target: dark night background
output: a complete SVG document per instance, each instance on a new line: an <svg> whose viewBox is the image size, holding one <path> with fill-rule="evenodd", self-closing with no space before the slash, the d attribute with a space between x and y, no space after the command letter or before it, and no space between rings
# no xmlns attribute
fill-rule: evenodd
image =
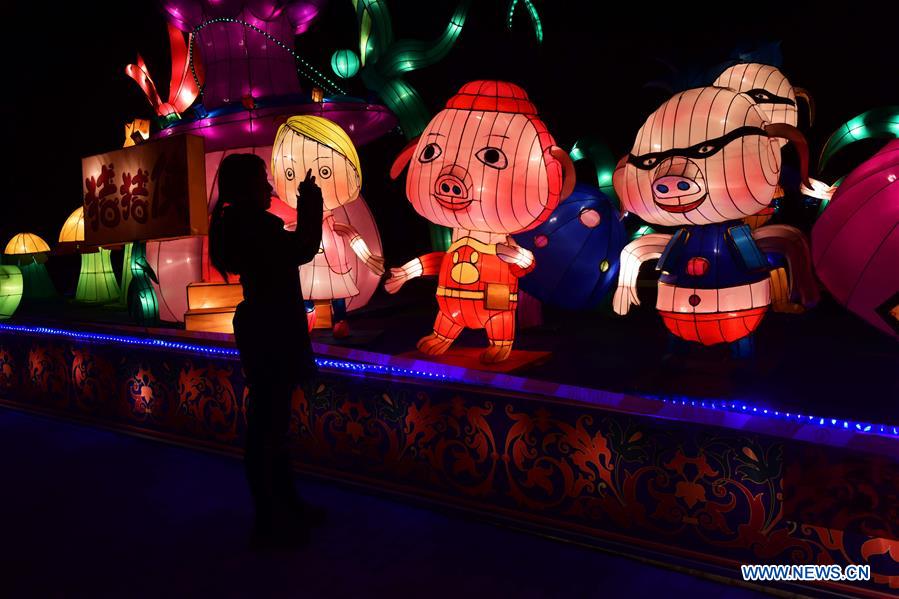
<svg viewBox="0 0 899 599"><path fill-rule="evenodd" d="M546 31L543 45L537 43L524 11L519 9L512 33L504 27L505 0L476 0L455 48L442 63L407 76L434 111L466 80L498 77L526 87L559 143L568 149L578 137L590 134L605 140L616 154L626 152L641 121L670 94L645 84L667 78L676 84L664 62L689 75L730 58L737 47L749 48L781 40L784 71L793 84L807 88L816 100L819 116L811 129L800 123L809 136L814 156L837 125L865 110L899 101L894 13L890 18L883 3L851 3L851 14L794 3L667 3L656 7L640 2L609 3L536 0ZM14 167L6 173L13 184L0 225L3 243L18 230L34 231L54 243L64 219L80 202L80 157L120 147L124 122L153 114L139 89L123 72L140 51L163 94L167 88L169 63L165 23L155 1L145 1L69 3L67 9L36 2L16 4L15 34L6 38L7 91L3 94L8 126L14 129ZM365 180L364 192L383 231L389 263L399 263L427 245L427 226L410 210L399 185L386 178L391 159L405 143L400 133L392 133L361 150ZM296 39L297 50L312 63L329 72L329 56L336 48L358 48L355 17L350 0L332 0L309 32ZM432 39L442 31L456 3L390 1L396 37ZM357 77L347 83L352 95L367 95ZM580 177L593 179L589 167L579 166ZM829 182L843 173L836 162Z"/></svg>

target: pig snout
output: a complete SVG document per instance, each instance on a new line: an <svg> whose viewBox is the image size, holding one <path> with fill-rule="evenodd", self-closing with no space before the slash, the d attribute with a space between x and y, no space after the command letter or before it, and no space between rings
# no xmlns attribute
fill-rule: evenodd
<svg viewBox="0 0 899 599"><path fill-rule="evenodd" d="M470 201L469 195L469 191L471 184L469 175L465 169L457 165L452 165L443 169L435 181L434 193L441 202L450 205L464 204Z"/></svg>
<svg viewBox="0 0 899 599"><path fill-rule="evenodd" d="M654 188L653 192L656 197L660 199L673 199L692 194L699 190L700 187L696 181L680 176L673 176L669 175L655 179L653 183Z"/></svg>
<svg viewBox="0 0 899 599"><path fill-rule="evenodd" d="M671 158L658 165L651 184L653 196L657 205L668 211L675 212L682 212L693 209L704 200L706 193L705 181L700 168L691 160L684 158Z"/></svg>

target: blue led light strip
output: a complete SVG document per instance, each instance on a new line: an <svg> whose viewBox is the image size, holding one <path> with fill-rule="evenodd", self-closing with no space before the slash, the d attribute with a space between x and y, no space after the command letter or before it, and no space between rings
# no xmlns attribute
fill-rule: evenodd
<svg viewBox="0 0 899 599"><path fill-rule="evenodd" d="M899 439L899 426L856 421L840 418L833 418L757 407L743 401L716 399L700 399L687 397L642 395L643 398L659 401L668 405L741 413L749 416L780 420L805 426L809 425L855 433L880 435ZM174 350L212 357L239 359L238 349L228 347L210 346L153 338L82 332L49 327L15 325L0 323L0 332L5 332L59 336L81 341L118 344L156 349ZM316 364L321 368L340 371L358 375L396 376L446 382L467 382L463 375L451 375L441 372L327 358L315 358ZM504 388L503 384L494 384L495 388Z"/></svg>
<svg viewBox="0 0 899 599"><path fill-rule="evenodd" d="M174 350L212 357L219 357L231 359L239 359L239 351L235 348L200 345L161 339L74 331L50 327L46 327L0 324L0 330L18 333L60 336L80 341L118 344L156 349ZM453 380L447 374L387 365L382 365L325 358L314 358L318 367L330 369L341 370L358 374L374 374L413 377L431 380Z"/></svg>
<svg viewBox="0 0 899 599"><path fill-rule="evenodd" d="M899 437L899 426L855 421L842 418L832 418L766 408L760 408L742 401L718 399L699 399L687 397L655 396L645 396L672 405L687 406L713 410L722 410L741 413L748 415L781 420L804 425L809 424L832 429L842 429L847 431L876 434Z"/></svg>

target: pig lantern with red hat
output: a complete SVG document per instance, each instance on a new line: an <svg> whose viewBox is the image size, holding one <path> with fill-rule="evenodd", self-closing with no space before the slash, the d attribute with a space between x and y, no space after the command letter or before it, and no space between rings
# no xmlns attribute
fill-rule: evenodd
<svg viewBox="0 0 899 599"><path fill-rule="evenodd" d="M559 203L571 193L575 183L574 167L567 153L557 146L524 90L515 84L497 81L476 81L465 84L432 120L419 138L412 141L398 156L390 172L395 180L409 164L405 193L414 209L430 222L452 228L452 244L446 252L431 252L392 269L384 289L393 294L410 278L438 275L437 299L439 310L432 332L417 343L418 350L431 355L444 354L464 328L485 329L489 345L480 357L483 363L497 363L509 357L515 337L515 313L518 297L518 279L534 268L534 254L516 244L511 235L536 227L547 219Z"/></svg>

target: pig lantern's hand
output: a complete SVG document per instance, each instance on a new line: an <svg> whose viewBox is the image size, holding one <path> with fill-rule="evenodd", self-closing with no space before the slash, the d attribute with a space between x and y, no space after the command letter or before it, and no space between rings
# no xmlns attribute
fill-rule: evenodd
<svg viewBox="0 0 899 599"><path fill-rule="evenodd" d="M384 284L385 291L392 294L396 293L405 283L408 280L422 275L423 271L423 266L420 260L417 258L408 262L400 268L390 268L390 275Z"/></svg>
<svg viewBox="0 0 899 599"><path fill-rule="evenodd" d="M510 245L499 242L496 246L496 252L497 256L506 263L513 264L521 268L526 269L532 265L534 261L534 255L528 250L514 245Z"/></svg>
<svg viewBox="0 0 899 599"><path fill-rule="evenodd" d="M387 279L384 284L384 290L391 294L395 294L404 284L409 279L403 268L391 268L389 277Z"/></svg>
<svg viewBox="0 0 899 599"><path fill-rule="evenodd" d="M612 303L614 311L618 314L622 316L626 315L629 311L631 306L640 304L635 287L631 285L619 285L615 292Z"/></svg>
<svg viewBox="0 0 899 599"><path fill-rule="evenodd" d="M384 275L385 269L385 261L383 257L377 255L373 255L367 260L367 265L371 268L372 272L378 276Z"/></svg>

